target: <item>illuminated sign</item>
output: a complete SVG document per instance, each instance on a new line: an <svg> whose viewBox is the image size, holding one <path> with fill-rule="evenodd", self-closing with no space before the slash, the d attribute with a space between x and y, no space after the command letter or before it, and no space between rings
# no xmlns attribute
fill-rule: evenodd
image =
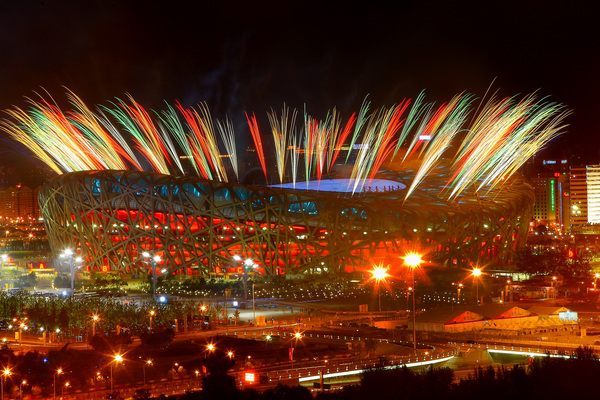
<svg viewBox="0 0 600 400"><path fill-rule="evenodd" d="M256 379L255 373L253 372L245 372L244 375L244 382L249 383L255 383Z"/></svg>

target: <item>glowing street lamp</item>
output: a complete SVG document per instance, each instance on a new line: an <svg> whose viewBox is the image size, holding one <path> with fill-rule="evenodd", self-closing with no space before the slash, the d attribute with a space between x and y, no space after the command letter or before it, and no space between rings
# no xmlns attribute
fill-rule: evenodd
<svg viewBox="0 0 600 400"><path fill-rule="evenodd" d="M22 380L19 386L20 399L22 400L23 398L23 385L27 385L27 381L26 380Z"/></svg>
<svg viewBox="0 0 600 400"><path fill-rule="evenodd" d="M60 368L55 372L53 380L53 399L55 400L56 398L56 376L62 374L63 370Z"/></svg>
<svg viewBox="0 0 600 400"><path fill-rule="evenodd" d="M482 272L480 268L474 268L471 273L475 282L476 286L477 306L479 306L478 286L478 284L480 277L482 274Z"/></svg>
<svg viewBox="0 0 600 400"><path fill-rule="evenodd" d="M67 259L69 266L71 278L71 298L73 298L74 294L74 286L75 266L75 262L80 263L83 259L80 257L75 257L74 259L74 252L70 249L65 249L61 255L59 257Z"/></svg>
<svg viewBox="0 0 600 400"><path fill-rule="evenodd" d="M12 372L11 372L9 368L5 368L2 372L1 379L0 378L1 384L0 390L1 396L1 400L4 400L4 383L7 377L11 375Z"/></svg>
<svg viewBox="0 0 600 400"><path fill-rule="evenodd" d="M113 361L110 365L110 370L111 388L111 394L113 391L113 367L114 363L118 363L123 362L124 359L123 358L121 354L116 354Z"/></svg>
<svg viewBox="0 0 600 400"><path fill-rule="evenodd" d="M248 270L254 266L254 262L252 259L248 258L249 259L244 260L243 265L242 264L244 275L243 274L244 294L244 308L247 309L248 297L247 283L248 277ZM241 257L239 260L241 261Z"/></svg>
<svg viewBox="0 0 600 400"><path fill-rule="evenodd" d="M461 303L460 302L460 297L461 289L462 289L464 285L461 283L460 282L457 286L457 304Z"/></svg>
<svg viewBox="0 0 600 400"><path fill-rule="evenodd" d="M388 275L387 273L387 269L382 267L375 267L373 271L371 271L372 275L375 280L376 287L378 295L379 310L381 313L381 293L380 286L382 280L383 282Z"/></svg>
<svg viewBox="0 0 600 400"><path fill-rule="evenodd" d="M210 353L214 352L216 350L216 346L212 343L208 343L205 348L205 359L207 359Z"/></svg>
<svg viewBox="0 0 600 400"><path fill-rule="evenodd" d="M151 310L149 313L149 329L152 330L152 324L153 318L155 315L156 314L154 310Z"/></svg>
<svg viewBox="0 0 600 400"><path fill-rule="evenodd" d="M301 332L295 332L290 343L290 349L291 367L293 370L294 358L293 354L294 352L294 345L297 341L302 339L302 337L303 337Z"/></svg>
<svg viewBox="0 0 600 400"><path fill-rule="evenodd" d="M93 330L93 335L91 336L95 336L96 332L96 324L99 320L99 316L98 315L94 315L92 316Z"/></svg>
<svg viewBox="0 0 600 400"><path fill-rule="evenodd" d="M404 257L404 261L406 265L408 265L411 270L411 272L413 283L413 345L415 354L417 350L416 339L416 286L415 269L419 267L422 262L421 254L413 253L409 253Z"/></svg>
<svg viewBox="0 0 600 400"><path fill-rule="evenodd" d="M145 370L146 366L151 366L153 364L152 360L148 359L143 365L143 381L144 387L146 384L146 375Z"/></svg>

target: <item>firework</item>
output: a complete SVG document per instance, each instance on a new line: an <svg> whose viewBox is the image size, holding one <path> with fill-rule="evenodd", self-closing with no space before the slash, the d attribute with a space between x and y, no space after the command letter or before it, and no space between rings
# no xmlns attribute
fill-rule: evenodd
<svg viewBox="0 0 600 400"><path fill-rule="evenodd" d="M227 118L224 123L217 121L217 126L221 137L227 152L227 156L229 160L235 175L237 181L239 180L238 161L236 144L235 137L235 132L231 121Z"/></svg>
<svg viewBox="0 0 600 400"><path fill-rule="evenodd" d="M332 172L342 147L348 146L347 163L352 153L355 158L349 180L349 191L363 191L364 185L374 178L386 161L394 158L400 149L404 149L403 161L417 160L417 170L405 193L406 200L433 171L443 158L450 161L449 179L438 195L453 201L469 188L475 193L489 190L503 183L521 167L525 161L561 134L565 127L564 121L570 112L562 105L529 95L519 99L511 97L498 100L493 96L472 111L474 96L462 93L436 108L433 103L426 103L422 91L412 103L410 98L393 107L383 107L370 112L371 103L365 98L358 113L352 113L342 129L342 114L334 107L324 120L318 120L305 112L300 128L296 124L297 112L284 106L279 117L273 110L267 114L273 137L275 165L279 183L285 183L288 148L291 177L294 188L298 179L300 155L304 153L304 178L308 186L312 179L322 180L324 175ZM222 158L229 158L235 177L239 180L238 156L234 126L228 117L214 123L206 102L186 109L178 102L162 111L147 111L129 95L92 110L73 92L67 91L67 98L72 110L64 112L49 95L38 102L26 97L27 109L15 107L6 111L7 117L0 121L0 127L57 173L87 170L116 169L144 169L138 157L143 157L152 170L164 174L183 174L182 158L188 159L194 172L205 179L230 181ZM267 180L269 176L262 139L255 114L246 118L262 170ZM219 145L223 146L227 154L220 153Z"/></svg>
<svg viewBox="0 0 600 400"><path fill-rule="evenodd" d="M267 174L266 164L264 152L262 144L262 140L260 134L257 121L254 113L251 118L250 118L246 112L246 117L249 128L253 139L260 163L266 180L268 179Z"/></svg>
<svg viewBox="0 0 600 400"><path fill-rule="evenodd" d="M275 149L276 163L280 183L284 183L286 164L286 151L291 137L293 137L295 133L295 122L297 115L297 111L293 110L290 117L290 110L284 104L280 119L277 118L276 114L272 109L270 113L267 113L271 127Z"/></svg>

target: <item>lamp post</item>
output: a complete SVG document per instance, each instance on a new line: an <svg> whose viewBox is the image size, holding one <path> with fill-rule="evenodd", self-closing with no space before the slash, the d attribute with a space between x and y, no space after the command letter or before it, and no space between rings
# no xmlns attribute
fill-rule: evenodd
<svg viewBox="0 0 600 400"><path fill-rule="evenodd" d="M257 325L255 307L255 285L253 282L252 287L252 293L253 317L253 326L255 326Z"/></svg>
<svg viewBox="0 0 600 400"><path fill-rule="evenodd" d="M153 318L155 314L155 311L153 310L152 309L149 313L149 329L152 330L152 324Z"/></svg>
<svg viewBox="0 0 600 400"><path fill-rule="evenodd" d="M479 306L479 305L478 286L479 278L482 274L482 272L480 268L474 268L472 271L472 275L476 285L476 298L477 300L476 305Z"/></svg>
<svg viewBox="0 0 600 400"><path fill-rule="evenodd" d="M457 304L461 303L460 302L460 294L462 289L464 285L461 283L460 282L457 286Z"/></svg>
<svg viewBox="0 0 600 400"><path fill-rule="evenodd" d="M248 275L248 269L255 263L250 259L246 259L243 264L244 274L244 308L247 309L248 295L247 285Z"/></svg>
<svg viewBox="0 0 600 400"><path fill-rule="evenodd" d="M64 397L64 393L65 389L69 389L67 388L71 385L70 384L69 382L65 382L65 384L62 389L62 397Z"/></svg>
<svg viewBox="0 0 600 400"><path fill-rule="evenodd" d="M122 355L118 354L117 353L114 357L113 363L112 361L111 364L110 371L111 389L111 394L113 391L113 366L116 361L116 363L123 362L123 358Z"/></svg>
<svg viewBox="0 0 600 400"><path fill-rule="evenodd" d="M152 364L152 360L147 360L143 365L143 381L144 387L146 384L146 375L145 370L146 366L151 366Z"/></svg>
<svg viewBox="0 0 600 400"><path fill-rule="evenodd" d="M63 372L61 368L60 368L55 372L53 380L53 399L55 400L56 398L56 376L62 373Z"/></svg>
<svg viewBox="0 0 600 400"><path fill-rule="evenodd" d="M23 330L27 330L27 325L26 327L25 323L20 323L19 328L19 345L22 346L22 334Z"/></svg>
<svg viewBox="0 0 600 400"><path fill-rule="evenodd" d="M291 367L293 370L294 360L294 355L293 357L294 349L294 343L299 340L302 339L302 335L300 332L296 332L293 337L291 342L290 343L290 353L291 363Z"/></svg>
<svg viewBox="0 0 600 400"><path fill-rule="evenodd" d="M404 262L410 267L413 283L413 344L414 352L417 353L416 334L416 286L415 269L419 267L422 262L421 255L414 253L408 253L404 258Z"/></svg>
<svg viewBox="0 0 600 400"><path fill-rule="evenodd" d="M70 249L65 249L61 255L59 256L65 258L66 258L69 265L70 274L71 278L71 297L75 296L74 295L74 286L75 266L75 262L79 262L78 263L82 261L81 257L74 258L74 252Z"/></svg>
<svg viewBox="0 0 600 400"><path fill-rule="evenodd" d="M26 380L22 380L19 386L20 399L22 400L23 398L23 385L26 385L27 383L27 381Z"/></svg>
<svg viewBox="0 0 600 400"><path fill-rule="evenodd" d="M0 390L1 396L1 400L4 400L4 383L7 377L11 375L11 372L9 368L5 368L2 373L1 380L1 385Z"/></svg>
<svg viewBox="0 0 600 400"><path fill-rule="evenodd" d="M210 343L206 345L205 359L207 359L209 354L214 351L216 350L216 346L212 343Z"/></svg>
<svg viewBox="0 0 600 400"><path fill-rule="evenodd" d="M160 256L155 254L156 255L152 255L148 252L143 252L142 255L145 258L150 260L151 262L152 273L153 289L153 300L156 301L156 283L157 279L156 270L157 268L156 263L160 262L162 260Z"/></svg>
<svg viewBox="0 0 600 400"><path fill-rule="evenodd" d="M375 281L378 297L379 310L381 313L381 296L380 285L382 280L383 282L388 275L387 273L387 269L382 267L375 267L373 271L371 271L371 272L373 276L371 277L376 280Z"/></svg>
<svg viewBox="0 0 600 400"><path fill-rule="evenodd" d="M96 332L96 323L97 323L99 319L98 315L94 315L92 316L93 330L93 335L91 336L95 336Z"/></svg>

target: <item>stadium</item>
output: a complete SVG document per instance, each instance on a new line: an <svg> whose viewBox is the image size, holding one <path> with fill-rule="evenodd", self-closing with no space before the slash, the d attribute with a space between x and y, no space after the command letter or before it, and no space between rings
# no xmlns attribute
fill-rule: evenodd
<svg viewBox="0 0 600 400"><path fill-rule="evenodd" d="M33 111L9 110L10 117L2 122L2 128L59 174L41 189L39 201L54 254L75 248L87 270L133 274L147 274L153 262L163 273L218 277L242 273L245 267L266 276L362 270L376 263L395 263L411 248L425 249L435 263L462 265L469 262L506 263L524 242L534 203L533 189L516 172L526 160L560 133L566 113L561 105L535 102L535 98L491 100L468 122L474 97L462 94L436 108L420 98L370 112L368 102L343 125L334 109L323 122L306 114L301 129L295 129L295 111L284 108L280 116L269 114L274 152L265 151L257 119L246 116L257 159L265 178L262 184L243 182L233 128L212 119L205 105L196 109L170 108L157 123L132 99L93 112L72 94L71 101L77 112L66 114L48 102L33 103ZM268 158L273 158L276 172L267 171ZM106 113L120 124L118 130ZM222 139L219 146L215 130Z"/></svg>
<svg viewBox="0 0 600 400"><path fill-rule="evenodd" d="M251 186L133 171L96 171L64 174L43 186L40 198L51 245L55 249L77 248L92 271L118 271L136 274L148 268L141 253L148 252L162 256L160 264L171 272L190 275L216 276L242 272L242 264L234 260L236 254L243 260L250 259L258 266L258 272L266 275L297 274L325 271L350 271L367 267L373 262L390 262L403 255L407 245L420 241L432 250L428 256L443 262L459 263L465 260L485 260L507 262L513 252L523 244L534 200L531 188L517 176L508 189L502 189L480 198L468 197L455 204L444 202L429 194L427 188L418 191L403 204L399 182L391 190L382 185L353 197L338 192Z"/></svg>

